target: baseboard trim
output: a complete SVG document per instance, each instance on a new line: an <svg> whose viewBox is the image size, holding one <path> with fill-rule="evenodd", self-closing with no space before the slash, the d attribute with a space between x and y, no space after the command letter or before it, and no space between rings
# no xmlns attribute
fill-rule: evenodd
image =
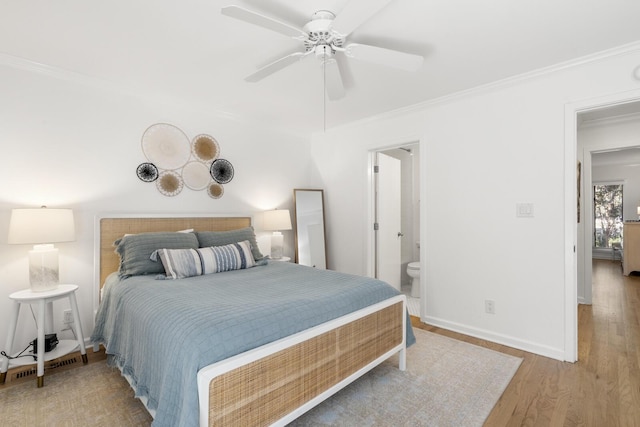
<svg viewBox="0 0 640 427"><path fill-rule="evenodd" d="M425 316L421 318L422 322L427 324L474 337L525 351L565 362L565 355L563 349L555 348L520 339L506 335L496 333L482 329L461 324L430 316Z"/></svg>

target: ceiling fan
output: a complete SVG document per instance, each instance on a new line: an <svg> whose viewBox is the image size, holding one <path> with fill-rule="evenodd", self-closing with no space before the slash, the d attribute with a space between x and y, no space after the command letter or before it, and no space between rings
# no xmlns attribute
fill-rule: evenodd
<svg viewBox="0 0 640 427"><path fill-rule="evenodd" d="M417 55L365 44L347 42L349 36L354 30L393 0L350 0L337 16L329 10L317 10L308 22L301 28L239 6L231 5L222 8L222 14L280 33L302 42L303 50L294 52L260 68L254 73L244 79L249 82L257 82L270 75L311 55L315 56L324 67L326 92L330 100L340 99L346 94L341 74L335 57L342 54L347 57L408 71L416 71L422 64L424 57Z"/></svg>

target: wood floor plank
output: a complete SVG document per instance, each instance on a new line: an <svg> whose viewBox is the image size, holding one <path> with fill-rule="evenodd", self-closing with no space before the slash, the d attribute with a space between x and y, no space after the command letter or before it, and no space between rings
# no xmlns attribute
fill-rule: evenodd
<svg viewBox="0 0 640 427"><path fill-rule="evenodd" d="M523 358L523 363L486 421L484 426L577 426L598 427L603 426L640 427L640 276L623 277L619 262L607 260L593 260L593 304L578 306L578 363L562 362L420 323L414 318L414 326L447 336Z"/></svg>

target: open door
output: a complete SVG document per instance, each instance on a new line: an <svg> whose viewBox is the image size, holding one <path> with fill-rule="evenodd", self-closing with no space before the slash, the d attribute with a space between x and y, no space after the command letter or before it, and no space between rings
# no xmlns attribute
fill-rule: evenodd
<svg viewBox="0 0 640 427"><path fill-rule="evenodd" d="M401 227L401 161L379 152L376 155L376 227L376 278L385 281L397 289L401 290L401 240L402 236Z"/></svg>

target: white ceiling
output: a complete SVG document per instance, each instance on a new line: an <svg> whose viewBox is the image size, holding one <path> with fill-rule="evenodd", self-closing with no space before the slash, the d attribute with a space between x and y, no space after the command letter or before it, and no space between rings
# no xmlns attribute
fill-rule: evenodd
<svg viewBox="0 0 640 427"><path fill-rule="evenodd" d="M587 126L591 126L606 125L610 123L624 121L640 121L640 102L630 102L593 110L578 114L578 127ZM629 147L627 148L609 150L592 154L592 166L596 167L601 166L621 166L640 165L640 147Z"/></svg>
<svg viewBox="0 0 640 427"><path fill-rule="evenodd" d="M0 53L106 81L136 93L147 93L193 107L253 122L262 122L296 132L309 133L322 130L325 99L323 90L321 68L313 57L297 63L257 83L247 83L242 79L260 66L299 49L299 43L282 35L221 15L221 6L236 4L299 26L303 25L316 10L329 9L338 15L348 0L118 0L97 2L82 0L0 0ZM542 0L532 1L494 0L395 0L353 33L349 40L424 55L426 61L418 72L410 73L349 59L339 62L347 90L346 97L338 101L326 101L327 128L439 97L632 42L640 40L640 0Z"/></svg>
<svg viewBox="0 0 640 427"><path fill-rule="evenodd" d="M621 119L636 119L640 118L640 102L630 102L584 112L578 114L578 126L593 125L616 118Z"/></svg>
<svg viewBox="0 0 640 427"><path fill-rule="evenodd" d="M592 166L629 166L633 165L640 166L640 147L632 147L623 149L607 151L592 154Z"/></svg>

